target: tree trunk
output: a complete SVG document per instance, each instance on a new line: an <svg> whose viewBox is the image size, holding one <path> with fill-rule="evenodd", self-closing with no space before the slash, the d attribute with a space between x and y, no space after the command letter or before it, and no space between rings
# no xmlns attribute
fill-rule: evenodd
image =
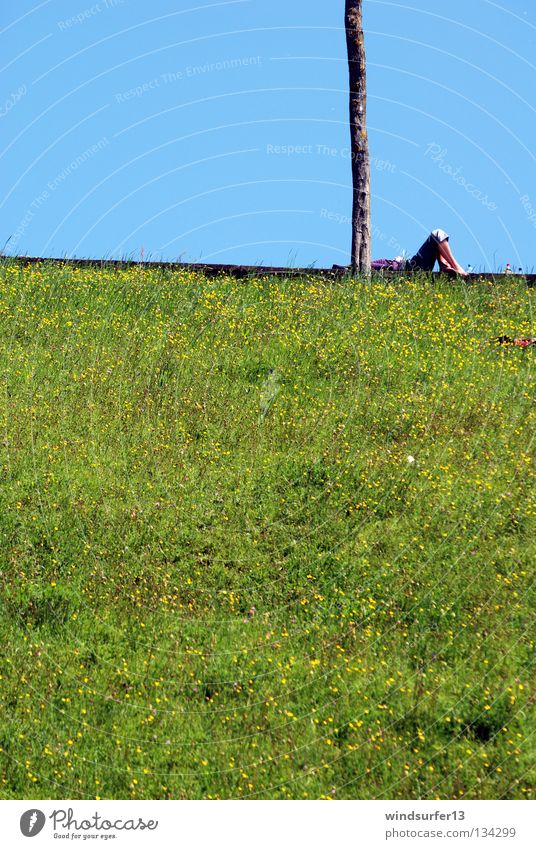
<svg viewBox="0 0 536 849"><path fill-rule="evenodd" d="M346 0L345 19L349 68L350 98L350 121L353 194L352 229L352 244L351 263L353 272L368 276L371 272L370 235L370 165L366 122L367 102L366 77L366 56L362 20L362 0Z"/></svg>

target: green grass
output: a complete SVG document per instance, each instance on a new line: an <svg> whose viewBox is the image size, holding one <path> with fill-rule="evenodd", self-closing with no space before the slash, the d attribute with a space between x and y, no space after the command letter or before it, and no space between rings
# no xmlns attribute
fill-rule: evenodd
<svg viewBox="0 0 536 849"><path fill-rule="evenodd" d="M9 798L535 798L534 762L535 351L495 347L485 340L502 333L535 333L535 293L515 278L495 285L423 280L367 283L264 279L208 281L195 274L74 269L51 265L24 268L8 261L0 265L1 458L0 519L1 642L0 687L0 796Z"/></svg>

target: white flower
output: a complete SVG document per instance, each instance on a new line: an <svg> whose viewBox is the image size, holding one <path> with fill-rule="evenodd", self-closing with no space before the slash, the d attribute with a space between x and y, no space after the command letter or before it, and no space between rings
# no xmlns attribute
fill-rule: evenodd
<svg viewBox="0 0 536 849"><path fill-rule="evenodd" d="M411 455L410 454L407 458L407 462L410 466L411 465L415 463L415 458Z"/></svg>

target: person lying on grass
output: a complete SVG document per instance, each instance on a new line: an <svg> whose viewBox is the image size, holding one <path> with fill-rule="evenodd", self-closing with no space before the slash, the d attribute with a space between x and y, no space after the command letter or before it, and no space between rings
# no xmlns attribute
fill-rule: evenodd
<svg viewBox="0 0 536 849"><path fill-rule="evenodd" d="M402 256L394 259L381 259L372 261L371 265L372 271L433 271L437 262L442 273L451 275L455 274L466 278L469 274L462 268L453 255L449 243L449 235L440 228L432 231L414 256L406 261ZM334 269L348 268L351 266L342 266L334 265Z"/></svg>
<svg viewBox="0 0 536 849"><path fill-rule="evenodd" d="M432 271L437 260L441 272L448 274L456 274L460 276L467 277L467 273L460 265L455 258L451 250L449 243L449 235L441 229L436 229L431 232L412 259L408 261L407 268L414 270Z"/></svg>

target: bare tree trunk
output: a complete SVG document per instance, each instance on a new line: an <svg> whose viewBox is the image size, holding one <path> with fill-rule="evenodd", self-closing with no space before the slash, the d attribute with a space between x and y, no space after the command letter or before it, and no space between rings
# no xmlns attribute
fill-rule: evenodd
<svg viewBox="0 0 536 849"><path fill-rule="evenodd" d="M366 57L362 19L362 0L346 0L345 19L349 68L350 96L350 121L353 194L352 229L352 250L351 257L352 271L369 277L371 272L370 219L370 166L366 120L367 104L366 73Z"/></svg>

